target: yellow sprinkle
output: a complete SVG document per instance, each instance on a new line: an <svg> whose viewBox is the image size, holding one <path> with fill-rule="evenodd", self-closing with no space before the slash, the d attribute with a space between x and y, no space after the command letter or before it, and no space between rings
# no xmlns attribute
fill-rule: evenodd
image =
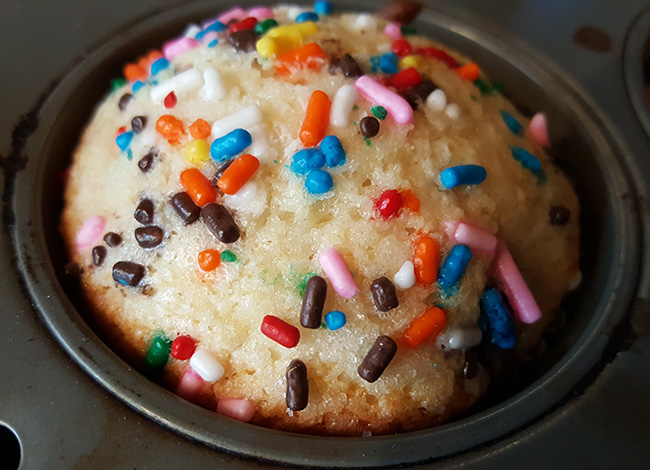
<svg viewBox="0 0 650 470"><path fill-rule="evenodd" d="M411 67L416 68L419 64L419 60L417 56L413 55L409 55L402 58L399 62L399 68L400 70L404 70Z"/></svg>
<svg viewBox="0 0 650 470"><path fill-rule="evenodd" d="M302 35L313 34L318 33L318 28L314 22L309 21L304 23L298 23L276 27L271 29L267 32L267 36L271 37L275 37L296 32Z"/></svg>
<svg viewBox="0 0 650 470"><path fill-rule="evenodd" d="M198 139L188 144L184 147L184 156L187 161L192 164L197 165L202 164L206 162L210 159L209 150L209 146L205 140Z"/></svg>
<svg viewBox="0 0 650 470"><path fill-rule="evenodd" d="M257 41L256 46L257 51L262 57L267 58L272 55L278 55L278 46L277 42L274 38L268 37L263 37Z"/></svg>

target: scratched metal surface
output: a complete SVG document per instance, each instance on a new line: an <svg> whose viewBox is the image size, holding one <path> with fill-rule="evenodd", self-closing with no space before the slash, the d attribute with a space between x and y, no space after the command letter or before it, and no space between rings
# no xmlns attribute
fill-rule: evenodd
<svg viewBox="0 0 650 470"><path fill-rule="evenodd" d="M14 172L20 169L32 130L38 123L40 105L58 81L103 41L142 18L183 2L149 0L100 2L62 0L58 2L10 1L0 3L0 104L0 153L2 157L3 229L0 233L0 333L0 420L18 433L22 448L22 468L150 468L191 462L193 468L274 468L273 464L241 459L188 440L141 415L117 399L77 366L55 341L37 315L15 269L10 200ZM650 281L648 266L643 265L634 303L627 318L614 331L598 367L575 388L574 395L547 414L503 438L435 463L436 468L521 468L522 464L535 468L645 468L650 459L646 436L650 428ZM635 67L624 61L625 39L635 19L647 5L644 1L615 2L576 0L572 2L498 1L446 0L431 4L457 18L480 19L487 29L504 30L532 46L569 74L604 112L611 128L624 140L626 163L633 177L643 224L644 264L649 245L647 197L650 193L650 143L629 100L623 73ZM612 37L612 51L597 54L573 43L573 33L583 25L599 26ZM0 446L0 467L9 454Z"/></svg>

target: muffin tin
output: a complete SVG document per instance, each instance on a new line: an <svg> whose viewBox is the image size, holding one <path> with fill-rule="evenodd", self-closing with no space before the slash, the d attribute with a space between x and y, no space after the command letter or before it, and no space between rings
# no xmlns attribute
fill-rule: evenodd
<svg viewBox="0 0 650 470"><path fill-rule="evenodd" d="M83 125L124 62L174 36L189 22L210 16L228 6L212 1L166 8L123 29L128 14L112 21L120 35L100 43L45 94L30 116L19 122L13 137L12 154L3 165L6 188L1 273L11 280L0 292L11 313L0 320L10 339L0 343L4 357L16 359L0 364L0 372L13 380L0 385L0 411L0 419L19 436L25 467L70 468L74 463L88 467L126 463L137 466L153 462L168 462L176 455L197 466L232 468L272 468L283 465L356 468L404 465L483 466L518 468L517 455L536 452L540 467L552 467L557 460L544 448L550 443L571 439L586 452L599 450L596 436L592 443L575 437L574 419L584 424L577 431L593 436L588 408L594 400L603 408L619 406L601 387L616 388L626 382L612 377L639 361L637 386L650 388L650 345L638 333L644 331L642 315L648 311L648 215L644 200L649 195L650 170L644 160L650 145L641 128L650 129L650 117L637 87L650 24L650 15L643 11L629 33L624 55L616 38L621 38L641 8L632 4L619 8L612 58L622 57L631 101L612 104L595 86L588 95L576 81L589 85L592 78L566 63L574 53L595 54L567 44L565 50L553 50L534 26L528 30L517 19L545 21L532 2L523 2L521 10L512 12L506 2L492 3L494 10L488 13L469 2L440 2L424 10L416 25L420 31L478 61L490 78L503 84L508 97L527 113L542 110L548 113L556 163L573 178L582 205L583 281L579 289L565 300L565 324L546 335L546 352L526 365L526 373L497 400L469 416L436 428L393 436L327 438L279 432L232 421L184 401L136 373L101 342L85 322L64 288L62 240L57 232L62 193L57 174L66 167ZM605 79L612 90L624 89L624 78L616 73L617 60L607 60ZM584 12L570 9L560 26L580 26ZM627 456L634 468L648 458L648 450L640 448ZM628 405L642 414L649 409L641 395ZM355 1L357 10L376 9L372 1ZM626 429L631 443L637 431L631 418ZM630 360L624 348L635 350L641 355ZM491 22L479 21L471 12L489 16ZM618 129L612 125L631 122L637 126ZM588 3L603 16L608 8ZM615 457L606 453L596 464ZM34 64L21 64L28 70L37 70ZM558 462L572 462L569 454ZM68 354L62 354L51 338ZM637 123L631 108L640 115ZM536 43L536 50L523 39ZM56 53L69 60L63 50ZM98 450L103 442L109 450Z"/></svg>

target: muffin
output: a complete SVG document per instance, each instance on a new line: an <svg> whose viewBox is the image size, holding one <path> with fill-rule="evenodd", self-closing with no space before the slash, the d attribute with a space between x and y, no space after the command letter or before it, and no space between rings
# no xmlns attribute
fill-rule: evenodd
<svg viewBox="0 0 650 470"><path fill-rule="evenodd" d="M529 122L471 60L422 36L409 25L420 6L404 0L385 9L382 16L333 12L329 2L318 1L310 11L294 6L234 8L200 24L190 24L180 36L124 66L124 76L97 107L75 152L66 187L61 229L71 261L80 267L79 281L87 304L86 315L105 341L133 366L190 401L236 419L283 430L330 435L367 435L413 430L435 425L468 412L488 390L491 377L486 365L496 349L525 357L579 277L579 204L570 183L547 155L546 117L539 113Z"/></svg>

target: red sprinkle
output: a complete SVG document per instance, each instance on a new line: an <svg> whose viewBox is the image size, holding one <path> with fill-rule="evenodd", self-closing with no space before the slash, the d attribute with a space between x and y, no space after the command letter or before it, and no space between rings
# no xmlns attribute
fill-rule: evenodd
<svg viewBox="0 0 650 470"><path fill-rule="evenodd" d="M399 57L404 57L408 55L412 54L412 49L410 44L404 39L399 39L394 41L392 45L392 51Z"/></svg>
<svg viewBox="0 0 650 470"><path fill-rule="evenodd" d="M123 126L118 129L117 134L118 136L125 132L126 132L126 128L127 127Z"/></svg>
<svg viewBox="0 0 650 470"><path fill-rule="evenodd" d="M380 217L387 220L397 216L403 204L401 196L397 190L385 190L375 202L375 208Z"/></svg>
<svg viewBox="0 0 650 470"><path fill-rule="evenodd" d="M296 346L300 339L300 333L298 329L279 318L271 315L266 315L263 319L261 330L263 334L287 348L292 348Z"/></svg>
<svg viewBox="0 0 650 470"><path fill-rule="evenodd" d="M248 17L248 18L233 24L229 29L227 34L231 34L238 31L254 29L257 24L257 19L253 17Z"/></svg>
<svg viewBox="0 0 650 470"><path fill-rule="evenodd" d="M437 59L445 63L448 67L453 68L457 67L457 63L455 59L442 50L433 47L417 48L416 53L424 57Z"/></svg>
<svg viewBox="0 0 650 470"><path fill-rule="evenodd" d="M164 102L164 107L167 109L173 108L176 106L177 102L177 98L174 92L172 91L165 97Z"/></svg>
<svg viewBox="0 0 650 470"><path fill-rule="evenodd" d="M403 91L415 86L419 85L422 81L420 73L414 68L408 68L396 74L392 78L392 86L399 91Z"/></svg>
<svg viewBox="0 0 650 470"><path fill-rule="evenodd" d="M185 360L190 358L195 351L196 347L196 342L191 336L187 335L181 335L176 337L172 343L171 350L171 355L175 358L181 360Z"/></svg>

